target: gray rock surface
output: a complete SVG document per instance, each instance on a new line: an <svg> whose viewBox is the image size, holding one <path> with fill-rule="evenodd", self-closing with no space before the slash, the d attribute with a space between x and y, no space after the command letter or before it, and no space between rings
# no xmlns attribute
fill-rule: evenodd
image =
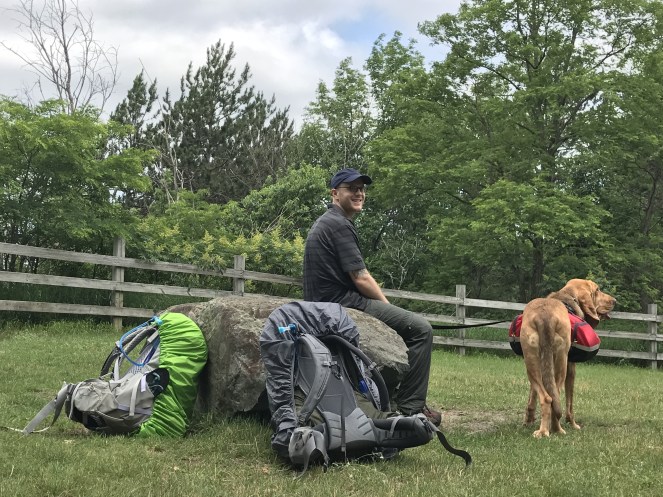
<svg viewBox="0 0 663 497"><path fill-rule="evenodd" d="M208 362L201 377L197 408L202 411L227 416L243 413L253 413L269 416L265 393L265 371L260 355L259 338L270 312L293 299L258 295L217 297L207 302L177 305L168 309L186 315L198 324L208 343ZM390 328L380 321L365 313L352 309L346 309L360 331L360 347L377 365L392 393L408 367L407 350L401 338Z"/></svg>

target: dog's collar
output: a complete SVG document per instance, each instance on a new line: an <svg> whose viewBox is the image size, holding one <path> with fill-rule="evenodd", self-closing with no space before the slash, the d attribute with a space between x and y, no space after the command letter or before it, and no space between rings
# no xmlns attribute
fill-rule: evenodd
<svg viewBox="0 0 663 497"><path fill-rule="evenodd" d="M570 314L577 315L577 314L572 306L566 303L564 303L565 306Z"/></svg>

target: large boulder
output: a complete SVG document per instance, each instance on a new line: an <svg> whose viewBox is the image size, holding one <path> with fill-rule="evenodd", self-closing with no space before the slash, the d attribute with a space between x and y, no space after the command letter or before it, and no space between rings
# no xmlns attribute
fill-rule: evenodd
<svg viewBox="0 0 663 497"><path fill-rule="evenodd" d="M228 416L243 413L248 413L269 416L265 390L266 373L260 356L259 339L266 320L273 310L293 300L278 297L254 295L236 296L232 295L211 300L207 302L177 305L168 309L186 315L198 324L206 339L208 347L208 362L201 376L197 407L201 411ZM401 338L390 328L380 321L365 313L352 309L346 309L360 331L360 347L378 367L392 393L408 367L407 350Z"/></svg>

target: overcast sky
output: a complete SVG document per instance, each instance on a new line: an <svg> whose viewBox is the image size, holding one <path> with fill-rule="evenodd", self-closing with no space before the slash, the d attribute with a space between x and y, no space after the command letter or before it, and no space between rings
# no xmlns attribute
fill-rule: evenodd
<svg viewBox="0 0 663 497"><path fill-rule="evenodd" d="M118 48L119 81L112 100L105 110L110 111L124 98L134 78L143 68L150 79L156 79L160 97L168 87L174 97L179 96L179 81L191 61L195 69L205 62L206 49L219 40L227 45L234 43L238 69L248 62L252 74L251 83L268 98L275 95L278 108L290 107L290 115L299 126L305 107L314 99L316 86L320 80L331 83L339 61L352 56L354 68L361 68L378 36L384 32L389 39L396 29L402 32L405 40L415 38L421 51L431 60L443 49L429 49L429 40L420 36L416 25L446 12L456 13L462 0L163 0L78 0L81 11L93 14L96 41ZM19 58L0 46L0 95L17 96L36 79ZM16 6L16 0L0 0L0 40L17 49L29 50L21 43L14 14L6 10Z"/></svg>

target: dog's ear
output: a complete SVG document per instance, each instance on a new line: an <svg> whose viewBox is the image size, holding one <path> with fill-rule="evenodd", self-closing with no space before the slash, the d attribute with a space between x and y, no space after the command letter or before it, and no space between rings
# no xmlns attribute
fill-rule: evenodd
<svg viewBox="0 0 663 497"><path fill-rule="evenodd" d="M576 297L582 310L586 317L589 317L598 322L600 319L597 312L594 297L596 295L597 285L589 280L585 280L580 284L576 286Z"/></svg>

